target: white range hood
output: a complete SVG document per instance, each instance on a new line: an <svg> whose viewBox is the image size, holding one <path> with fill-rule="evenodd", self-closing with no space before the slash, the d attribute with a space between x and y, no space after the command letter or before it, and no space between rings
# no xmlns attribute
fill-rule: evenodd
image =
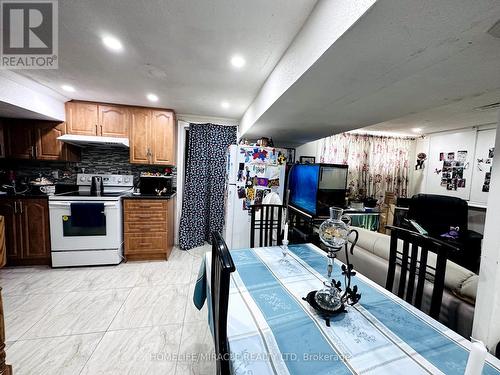
<svg viewBox="0 0 500 375"><path fill-rule="evenodd" d="M70 134L66 134L57 138L57 139L63 142L80 147L97 146L119 147L122 148L129 148L129 138L110 137L98 136L74 135Z"/></svg>

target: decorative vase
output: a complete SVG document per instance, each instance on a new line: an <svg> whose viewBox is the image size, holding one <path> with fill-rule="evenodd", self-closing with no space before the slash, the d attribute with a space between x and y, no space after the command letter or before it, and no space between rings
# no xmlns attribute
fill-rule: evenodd
<svg viewBox="0 0 500 375"><path fill-rule="evenodd" d="M343 215L343 209L330 206L330 218L325 221L320 225L319 232L319 236L321 240L328 248L328 261L327 272L329 281L324 282L325 289L310 292L304 300L308 301L313 307L321 313L326 315L326 321L329 326L329 315L346 311L345 305L353 305L357 303L361 296L358 292L357 286L351 287L351 277L356 274L353 269L353 265L349 263L348 236L354 232L355 236L351 243L350 251L351 255L358 238L358 232L355 230L351 230L346 222L350 223L350 218ZM337 252L345 248L346 264L341 267L344 278L344 291L341 287L341 282L331 278L333 270L334 260Z"/></svg>
<svg viewBox="0 0 500 375"><path fill-rule="evenodd" d="M337 251L341 250L343 246L347 243L349 232L349 225L345 223L342 219L343 219L350 223L351 219L347 216L343 215L343 209L334 207L330 207L330 218L326 220L320 225L319 230L319 236L321 240L329 249L333 249L333 251Z"/></svg>

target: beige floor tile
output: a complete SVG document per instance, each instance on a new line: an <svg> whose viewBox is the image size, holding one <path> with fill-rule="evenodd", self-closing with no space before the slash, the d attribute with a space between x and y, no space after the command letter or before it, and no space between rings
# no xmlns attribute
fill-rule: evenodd
<svg viewBox="0 0 500 375"><path fill-rule="evenodd" d="M34 340L24 340L18 341L7 348L7 362L13 366L13 374L18 375L72 375L79 374L85 364L91 355L104 333L90 334L67 336L52 338L46 338Z"/></svg>
<svg viewBox="0 0 500 375"><path fill-rule="evenodd" d="M126 330L110 331L106 333L81 373L83 375L98 375L102 374L111 375L143 375L152 375L175 374L176 358L178 354L182 325L168 325L163 326Z"/></svg>
<svg viewBox="0 0 500 375"><path fill-rule="evenodd" d="M133 288L124 304L116 315L109 329L111 330L120 329L145 327L175 323L182 324L184 319L188 292L188 286L184 285L170 285L166 286L157 286L139 287Z"/></svg>
<svg viewBox="0 0 500 375"><path fill-rule="evenodd" d="M61 301L22 337L24 339L88 333L106 331L131 290L127 289L115 289L113 290L103 290L97 291L75 292L68 293Z"/></svg>
<svg viewBox="0 0 500 375"><path fill-rule="evenodd" d="M39 321L44 316L48 313L64 298L65 294L35 294L33 295L7 295L3 297L5 325L6 335L6 340L13 341L17 340Z"/></svg>

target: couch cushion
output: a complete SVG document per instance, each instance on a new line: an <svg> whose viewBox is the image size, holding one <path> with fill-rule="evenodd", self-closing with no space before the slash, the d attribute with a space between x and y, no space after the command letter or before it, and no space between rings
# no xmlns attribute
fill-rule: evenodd
<svg viewBox="0 0 500 375"><path fill-rule="evenodd" d="M453 262L448 260L445 277L445 287L458 296L470 301L474 302L476 297L477 285L477 275ZM389 259L390 247L390 236L380 233L367 230L360 228L356 228L359 234L357 246L387 261ZM428 258L428 264L433 267L436 265L436 253L429 253ZM398 248L402 250L402 241L398 241Z"/></svg>

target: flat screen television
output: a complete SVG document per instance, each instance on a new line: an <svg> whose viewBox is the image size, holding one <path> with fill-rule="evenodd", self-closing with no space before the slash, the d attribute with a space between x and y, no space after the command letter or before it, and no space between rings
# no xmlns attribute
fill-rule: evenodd
<svg viewBox="0 0 500 375"><path fill-rule="evenodd" d="M333 206L340 207L344 207L347 185L347 180L348 166L337 164L295 164L290 171L289 180L289 204L294 207L314 217L329 217L329 207Z"/></svg>

